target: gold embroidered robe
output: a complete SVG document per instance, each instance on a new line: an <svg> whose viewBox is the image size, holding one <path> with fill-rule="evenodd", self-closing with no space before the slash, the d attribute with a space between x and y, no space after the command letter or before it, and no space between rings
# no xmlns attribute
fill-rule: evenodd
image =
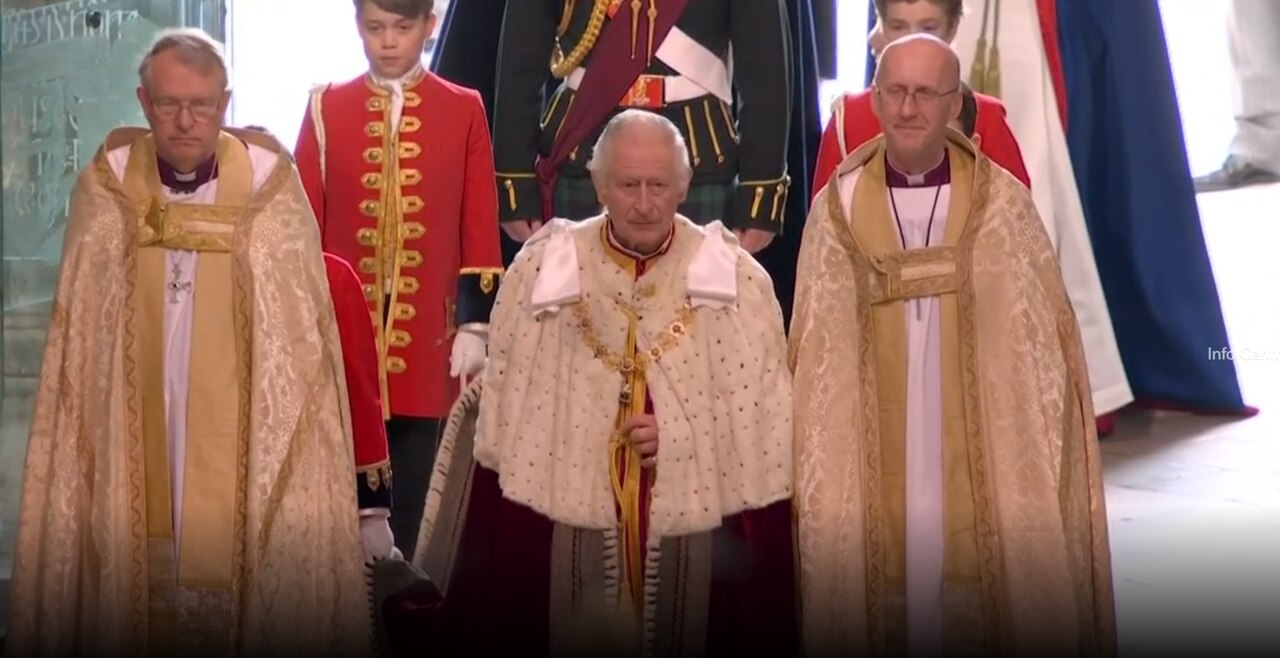
<svg viewBox="0 0 1280 658"><path fill-rule="evenodd" d="M356 519L351 433L340 347L317 230L291 158L273 138L251 131L220 135L217 201L203 205L165 201L149 132L125 127L110 134L73 189L63 255L29 442L7 642L11 655L140 655L187 652L223 655L368 655L373 641ZM195 279L186 444L182 540L175 548L166 436L164 302L168 294L164 265L167 248L200 252ZM249 144L275 153L274 166L255 192ZM122 182L111 169L107 153L131 145Z"/></svg>
<svg viewBox="0 0 1280 658"><path fill-rule="evenodd" d="M816 655L899 655L905 650L905 425L907 361L905 299L939 296L941 316L943 472L945 489L944 646L949 655L1108 655L1116 653L1112 580L1100 464L1089 386L1078 327L1049 240L1024 187L953 132L950 137L951 198L942 246L905 251L900 248L884 182L884 138L877 138L852 154L818 196L806 224L798 263L796 301L789 340L795 387L798 547L801 570L801 600L806 649ZM837 181L860 168L848 218Z"/></svg>

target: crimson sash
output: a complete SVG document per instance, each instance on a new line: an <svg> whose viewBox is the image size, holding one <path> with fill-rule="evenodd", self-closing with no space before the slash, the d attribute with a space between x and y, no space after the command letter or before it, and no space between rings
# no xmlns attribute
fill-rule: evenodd
<svg viewBox="0 0 1280 658"><path fill-rule="evenodd" d="M624 0L623 8L605 24L590 56L590 63L555 138L549 155L540 158L535 166L543 207L543 220L552 218L552 203L560 166L576 146L606 119L648 65L649 27L646 8L640 12L634 59L632 53L630 8ZM658 11L653 28L653 47L655 52L682 14L689 0L652 0Z"/></svg>

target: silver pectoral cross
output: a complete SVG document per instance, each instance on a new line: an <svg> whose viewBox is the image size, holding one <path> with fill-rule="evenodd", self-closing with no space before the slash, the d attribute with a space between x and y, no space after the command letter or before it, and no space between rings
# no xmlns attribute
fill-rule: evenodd
<svg viewBox="0 0 1280 658"><path fill-rule="evenodd" d="M169 304L179 304L178 293L187 294L191 292L192 285L190 281L182 281L182 270L180 265L175 263L170 273L171 277L166 287L170 294Z"/></svg>

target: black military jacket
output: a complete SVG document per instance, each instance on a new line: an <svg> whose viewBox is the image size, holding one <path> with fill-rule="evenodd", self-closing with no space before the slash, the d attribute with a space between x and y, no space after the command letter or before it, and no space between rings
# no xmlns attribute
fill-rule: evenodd
<svg viewBox="0 0 1280 658"><path fill-rule="evenodd" d="M664 115L683 131L694 172L693 183L735 183L732 217L724 218L731 228L757 228L780 232L789 180L786 165L791 106L791 59L785 0L689 0L675 27L722 59L731 52L734 104L727 103L712 94L647 108ZM589 89L570 90L565 82L549 94L550 80L567 77L574 68L599 65L589 47L598 31L600 12L616 11L612 20L633 20L633 8L644 21L652 0L521 0L507 3L499 49L494 115L494 153L502 221L541 219L541 202L534 172L537 157L548 153L575 94L590 94ZM592 146L603 128L602 121L559 168L561 177L585 177ZM647 75L668 76L681 74L654 57L646 70ZM649 44L639 43L637 56L646 56ZM654 0L657 11L663 11L664 0ZM561 68L553 76L553 56Z"/></svg>

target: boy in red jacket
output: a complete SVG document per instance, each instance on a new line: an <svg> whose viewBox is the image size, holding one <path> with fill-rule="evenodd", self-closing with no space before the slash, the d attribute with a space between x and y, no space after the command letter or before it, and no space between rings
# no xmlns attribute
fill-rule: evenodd
<svg viewBox="0 0 1280 658"><path fill-rule="evenodd" d="M879 123L872 111L872 89L855 93L846 93L836 100L831 119L824 130L815 167L812 196L816 195L826 184L845 157L881 132ZM911 33L930 33L948 42L954 37L961 16L962 4L961 0L899 0L876 3L878 22L869 39L873 53L877 54L891 41ZM992 161L1008 171L1030 188L1030 182L1018 144L1007 122L1004 105L997 98L973 92L962 84L958 92L965 96L966 106L973 111L972 127L964 130Z"/></svg>
<svg viewBox="0 0 1280 658"><path fill-rule="evenodd" d="M489 315L502 269L491 141L480 94L447 82L422 68L421 53L436 24L433 0L355 0L357 22L370 71L346 82L320 86L312 91L295 153L300 174L321 228L323 248L355 266L375 328L376 364L396 489L390 520L397 546L408 557L412 557L442 420L459 393L459 378L476 374L483 367Z"/></svg>

